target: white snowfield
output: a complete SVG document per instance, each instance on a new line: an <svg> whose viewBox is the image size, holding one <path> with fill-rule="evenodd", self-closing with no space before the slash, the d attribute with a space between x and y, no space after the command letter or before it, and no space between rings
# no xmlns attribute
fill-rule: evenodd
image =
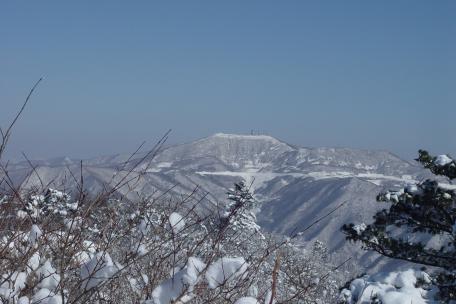
<svg viewBox="0 0 456 304"><path fill-rule="evenodd" d="M399 177L395 176L373 173L356 173L344 171L326 171L308 172L304 173L300 172L288 172L284 173L270 172L262 172L252 170L243 172L235 171L221 171L217 172L201 171L197 171L196 174L205 175L214 175L238 177L244 179L247 184L251 184L254 189L263 187L268 182L278 177L310 178L317 180L339 178L359 178L377 184L382 181L389 181L405 183L414 183L418 182L409 175L403 175Z"/></svg>

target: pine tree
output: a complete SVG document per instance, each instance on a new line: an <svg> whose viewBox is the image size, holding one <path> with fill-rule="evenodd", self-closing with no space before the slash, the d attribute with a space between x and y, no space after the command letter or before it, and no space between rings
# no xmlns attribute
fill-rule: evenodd
<svg viewBox="0 0 456 304"><path fill-rule="evenodd" d="M439 268L440 270L434 282L438 286L440 291L438 297L446 303L452 300L456 300L456 194L451 188L434 180L429 179L414 185L409 185L399 191L388 191L377 196L378 201L392 203L389 210L383 209L374 216L374 221L371 225L360 224L356 225L352 224L344 225L342 229L348 240L362 243L364 249L376 251L382 255L393 258ZM456 162L446 155L432 156L427 151L419 150L419 156L416 160L433 173L447 178L450 182L456 178ZM429 247L424 243L433 236L439 236L442 241L437 246Z"/></svg>
<svg viewBox="0 0 456 304"><path fill-rule="evenodd" d="M233 229L246 229L252 232L259 232L260 228L256 223L256 218L254 210L257 206L257 203L250 192L250 190L242 180L241 182L233 184L235 187L227 192L229 202L226 204L225 209L221 217L221 221L222 225L226 225L228 221Z"/></svg>
<svg viewBox="0 0 456 304"><path fill-rule="evenodd" d="M242 181L234 184L234 188L228 190L227 195L228 201L222 210L219 219L215 222L218 222L217 226L217 231L223 234L226 241L223 242L224 250L228 253L243 256L256 250L261 251L260 248L267 245L264 241L264 236L256 222L255 209L258 203L254 198L248 186Z"/></svg>

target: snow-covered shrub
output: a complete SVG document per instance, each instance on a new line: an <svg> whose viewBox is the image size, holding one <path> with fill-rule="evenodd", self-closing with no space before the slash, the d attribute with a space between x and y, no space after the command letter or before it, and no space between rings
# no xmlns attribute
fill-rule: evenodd
<svg viewBox="0 0 456 304"><path fill-rule="evenodd" d="M256 224L251 202L230 200L231 204L220 211L201 212L196 209L198 199L186 199L187 205L167 199L139 199L136 203L101 195L94 198L82 193L74 193L76 205L70 195L53 191L42 197L37 194L20 197L10 196L8 211L0 211L0 217L10 219L0 222L0 300L5 303L77 303L90 302L168 304L175 300L181 303L240 303L254 299L259 303L268 302L274 293L274 303L323 303L333 300L337 286L332 278L331 265L323 259L325 249L321 243L316 244L317 252L305 252L290 240L276 237L262 232ZM24 200L37 208L24 208ZM18 217L18 211L24 212ZM223 211L232 210L228 214Z"/></svg>
<svg viewBox="0 0 456 304"><path fill-rule="evenodd" d="M363 304L379 303L384 304L392 304L411 303L415 304L438 303L432 300L435 291L431 287L431 278L426 272L411 269L403 271L384 273L380 273L370 276L366 275L351 282L349 288L342 290L339 299L339 303L352 304L358 303Z"/></svg>
<svg viewBox="0 0 456 304"><path fill-rule="evenodd" d="M54 215L58 215L63 217L68 215L68 214L76 211L78 207L78 202L72 201L70 197L67 193L54 189L50 188L43 194L34 194L30 196L23 209L18 212L18 215L23 217L27 214L33 218L38 218L44 216Z"/></svg>

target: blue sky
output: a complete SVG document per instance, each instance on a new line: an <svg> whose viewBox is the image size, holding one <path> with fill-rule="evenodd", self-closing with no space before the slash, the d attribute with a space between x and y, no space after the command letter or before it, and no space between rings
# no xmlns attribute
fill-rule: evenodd
<svg viewBox="0 0 456 304"><path fill-rule="evenodd" d="M85 157L131 151L144 140L151 144L169 128L173 129L169 143L186 142L218 132L249 133L251 129L260 130L290 143L305 146L344 146L358 148L387 149L407 159L414 157L418 148L425 148L435 153L449 153L456 156L456 1L402 1L162 1L3 1L0 5L0 123L3 127L11 119L34 82L41 76L45 78L15 130L7 156L15 159L23 151L33 158L58 156Z"/></svg>

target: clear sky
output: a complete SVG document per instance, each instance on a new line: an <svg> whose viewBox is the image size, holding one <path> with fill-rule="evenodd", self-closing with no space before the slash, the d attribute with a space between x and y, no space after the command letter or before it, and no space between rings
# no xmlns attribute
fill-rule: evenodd
<svg viewBox="0 0 456 304"><path fill-rule="evenodd" d="M14 132L7 157L18 157L22 151L34 158L58 156L85 157L133 151L144 139L151 144L169 128L173 129L169 143L186 142L218 132L248 133L255 128L290 143L305 146L344 146L358 148L387 149L407 159L414 157L418 148L425 148L434 153L449 153L456 157L456 1L395 1L66 1L1 1L0 6L0 123L4 128L19 107L33 83L42 75L44 79Z"/></svg>

